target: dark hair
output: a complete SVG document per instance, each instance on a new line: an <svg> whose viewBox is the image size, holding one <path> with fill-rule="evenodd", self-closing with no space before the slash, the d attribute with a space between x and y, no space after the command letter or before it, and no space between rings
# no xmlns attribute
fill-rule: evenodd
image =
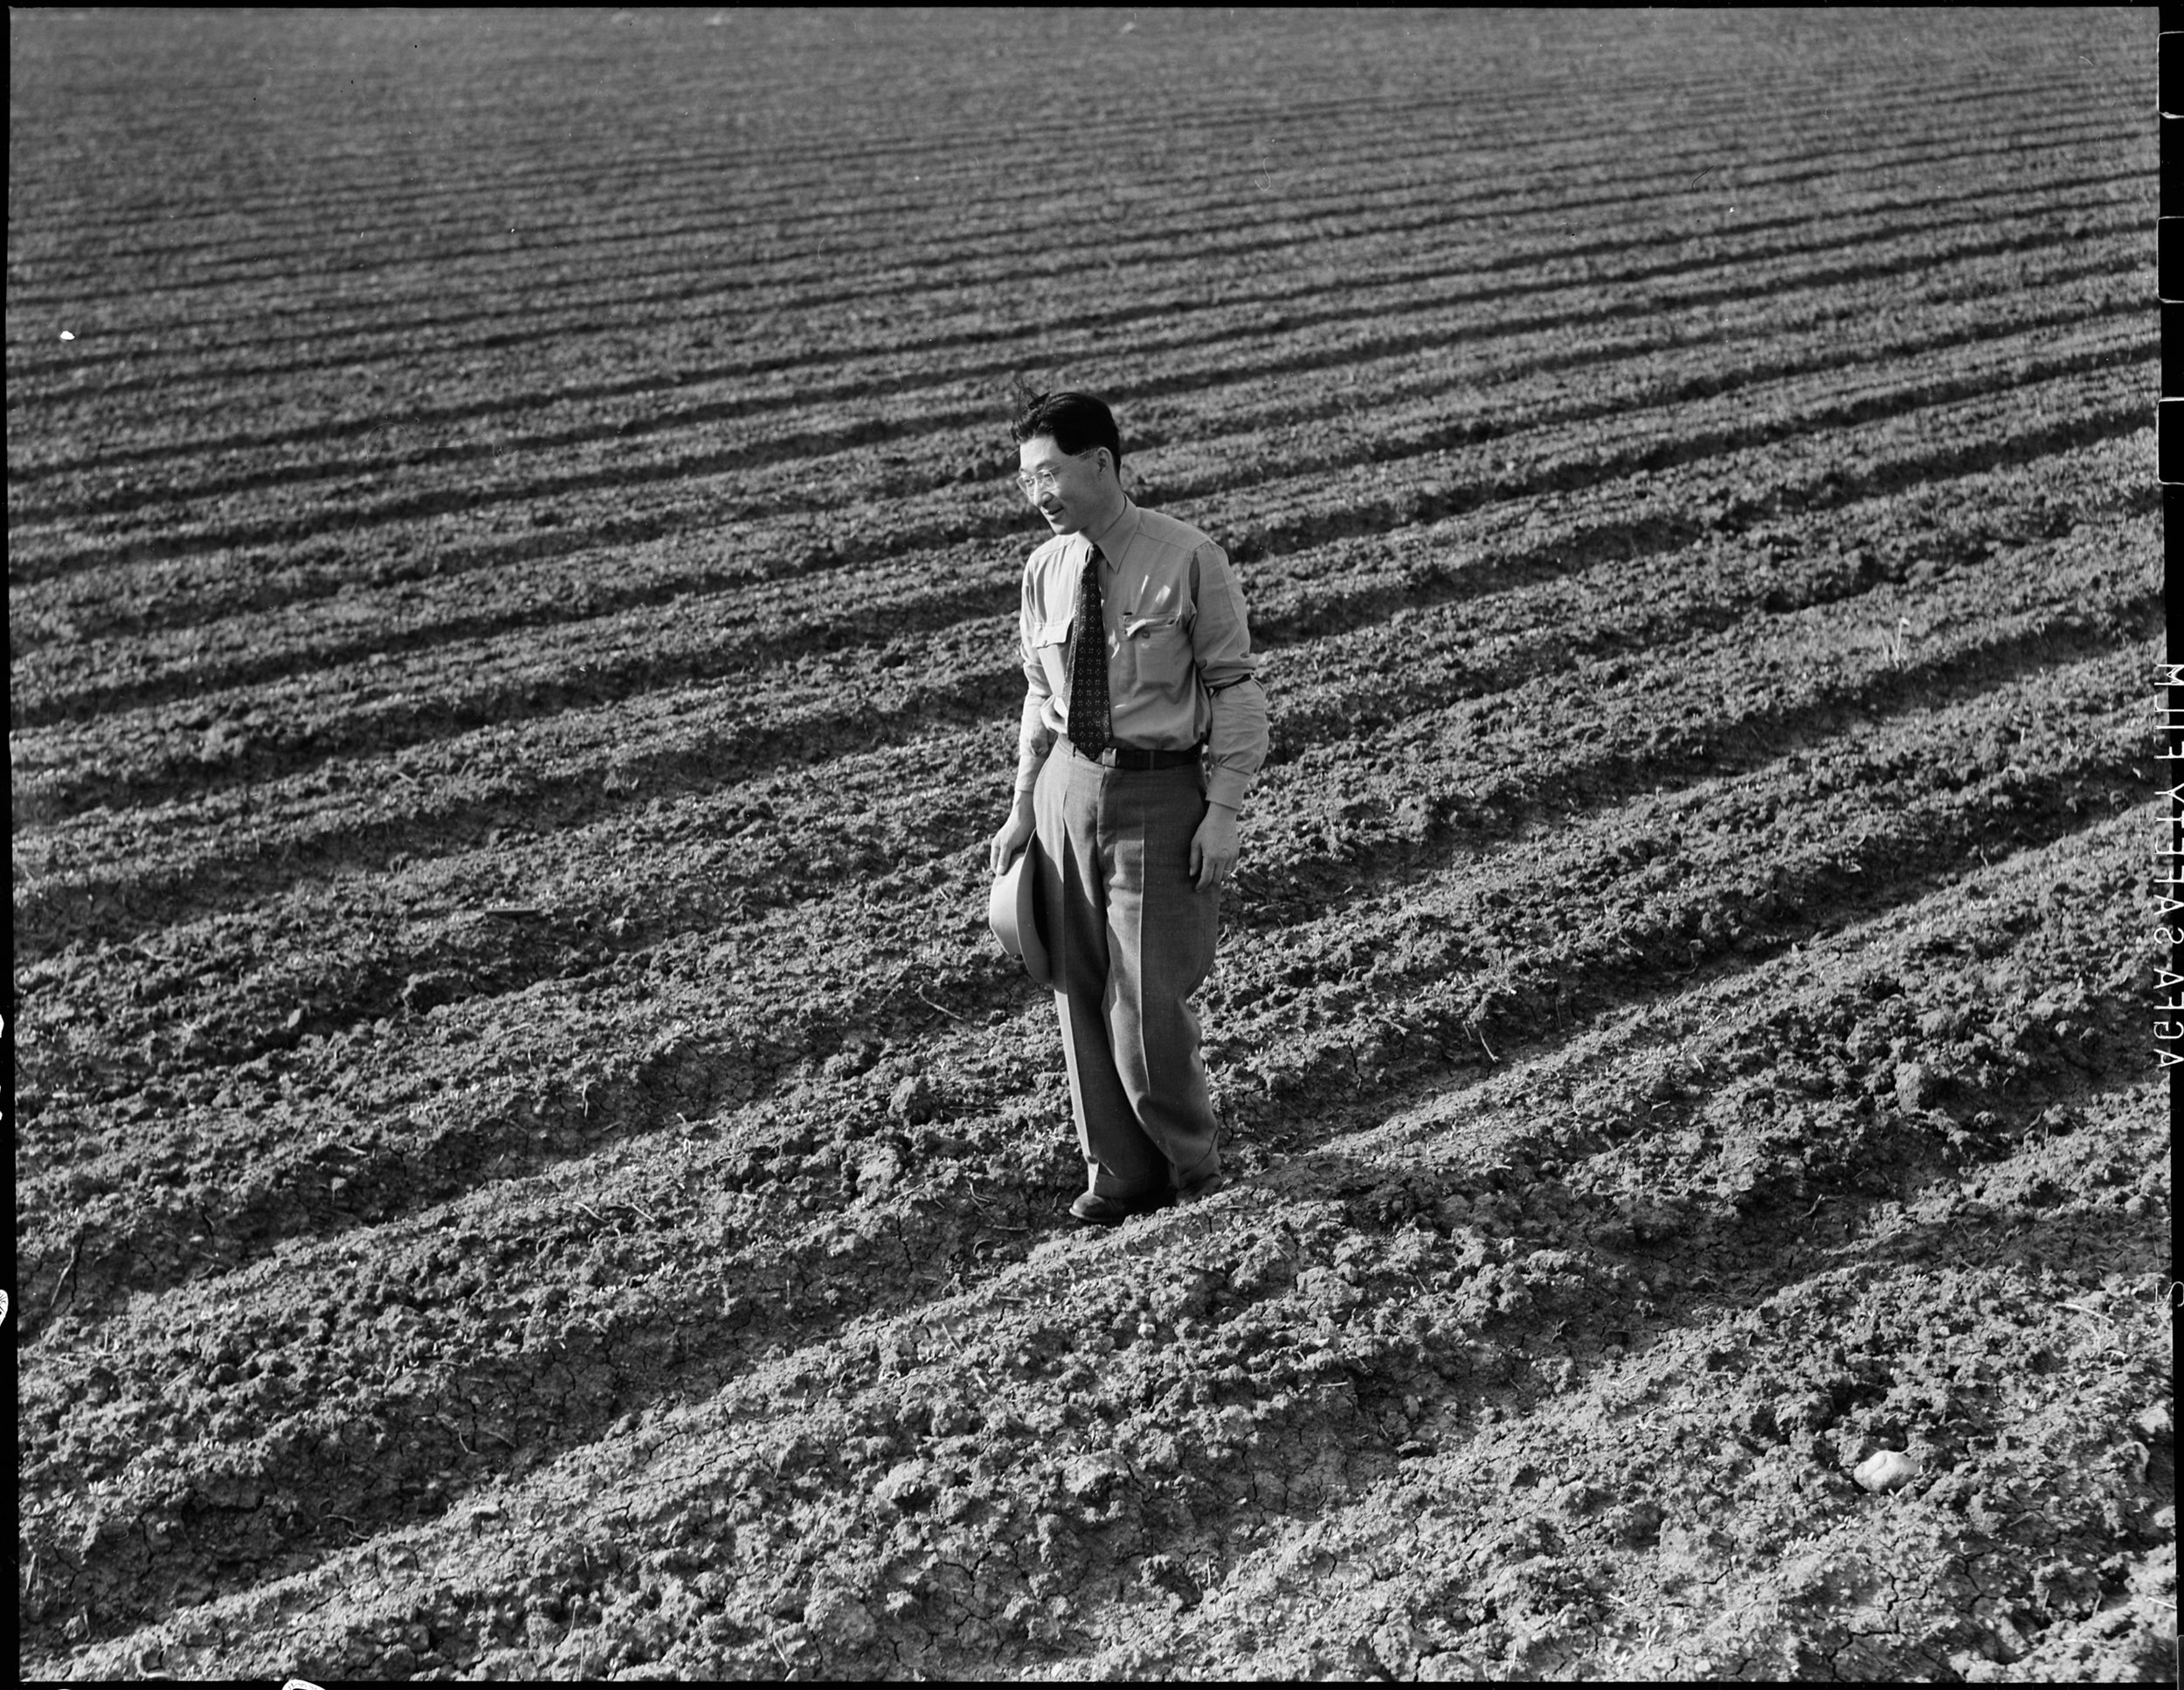
<svg viewBox="0 0 2184 1690"><path fill-rule="evenodd" d="M1103 445L1109 451L1118 473L1123 459L1118 429L1109 407L1095 395L1075 390L1014 395L1016 409L1012 424L1013 440L1018 446L1034 438L1050 437L1063 452L1074 456Z"/></svg>

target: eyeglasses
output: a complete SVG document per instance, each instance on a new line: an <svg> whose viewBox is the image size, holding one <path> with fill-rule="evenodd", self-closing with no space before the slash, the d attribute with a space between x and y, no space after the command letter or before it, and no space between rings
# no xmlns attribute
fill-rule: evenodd
<svg viewBox="0 0 2184 1690"><path fill-rule="evenodd" d="M1047 467L1035 471L1018 473L1015 478L1018 486L1028 497L1055 491L1060 484L1054 468ZM1073 460L1079 460L1096 448L1088 448L1086 452L1069 455Z"/></svg>

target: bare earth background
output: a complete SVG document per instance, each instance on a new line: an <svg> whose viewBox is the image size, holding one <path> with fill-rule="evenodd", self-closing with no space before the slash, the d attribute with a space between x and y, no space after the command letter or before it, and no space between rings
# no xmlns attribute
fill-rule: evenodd
<svg viewBox="0 0 2184 1690"><path fill-rule="evenodd" d="M1800 15L96 15L12 12L7 347L22 1672L27 1675L2159 1678L2169 1673L2174 1581L2165 1099L2151 1070L2160 536L2153 474L2153 17L2149 11ZM1017 373L1112 396L1142 496L1224 536L1245 569L1275 718L1205 1018L1238 1183L1213 1202L1087 1237L1061 1218L1079 1183L1050 1010L984 932L984 851L1010 781L1018 571L1041 530L1010 486L1002 390ZM1870 1494L1850 1470L1882 1448L1918 1464L1905 1488Z"/></svg>

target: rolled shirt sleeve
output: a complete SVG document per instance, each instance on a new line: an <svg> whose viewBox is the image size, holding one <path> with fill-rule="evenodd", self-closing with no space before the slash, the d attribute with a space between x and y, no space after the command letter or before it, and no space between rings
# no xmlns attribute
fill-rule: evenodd
<svg viewBox="0 0 2184 1690"><path fill-rule="evenodd" d="M1049 585L1037 554L1025 571L1019 620L1019 654L1027 687L1020 713L1015 791L1020 796L1034 789L1040 771L1058 735L1060 719L1040 648L1067 637L1067 622L1055 623L1054 607L1045 601Z"/></svg>
<svg viewBox="0 0 2184 1690"><path fill-rule="evenodd" d="M1239 583L1224 549L1209 541L1194 549L1192 557L1196 614L1192 634L1194 659L1204 694L1207 801L1238 811L1268 752L1269 737L1268 701L1257 674L1258 661L1250 652L1247 605Z"/></svg>

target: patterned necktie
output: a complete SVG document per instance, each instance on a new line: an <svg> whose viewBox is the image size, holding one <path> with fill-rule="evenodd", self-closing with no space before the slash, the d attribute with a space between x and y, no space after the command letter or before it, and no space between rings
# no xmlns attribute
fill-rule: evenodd
<svg viewBox="0 0 2184 1690"><path fill-rule="evenodd" d="M1096 755L1111 740L1111 716L1103 612L1099 577L1102 555L1095 545L1091 548L1080 581L1075 614L1069 669L1070 680L1067 717L1068 737L1076 748Z"/></svg>

